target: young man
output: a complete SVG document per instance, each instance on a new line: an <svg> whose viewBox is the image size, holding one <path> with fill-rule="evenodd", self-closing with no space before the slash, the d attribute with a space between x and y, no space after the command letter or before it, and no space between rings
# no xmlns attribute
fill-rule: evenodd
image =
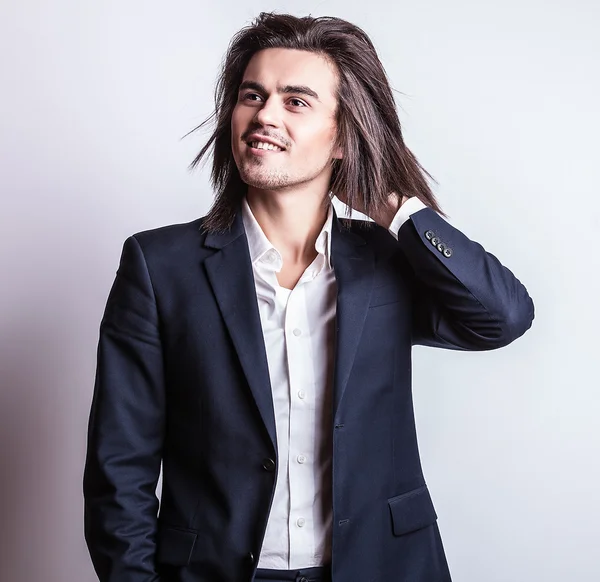
<svg viewBox="0 0 600 582"><path fill-rule="evenodd" d="M214 147L213 180L217 195L209 215L192 222L135 234L127 239L101 325L95 390L91 413L84 485L87 544L101 582L231 582L277 580L355 582L447 582L450 578L434 510L419 461L411 396L411 346L417 344L463 350L489 350L508 345L531 326L535 308L525 288L497 259L444 220L418 162L404 144L390 86L371 42L360 29L340 19L265 14L238 33L231 43L217 91L216 130L193 164ZM338 219L331 203L331 193L375 222ZM164 477L160 513L155 491L162 460Z"/></svg>

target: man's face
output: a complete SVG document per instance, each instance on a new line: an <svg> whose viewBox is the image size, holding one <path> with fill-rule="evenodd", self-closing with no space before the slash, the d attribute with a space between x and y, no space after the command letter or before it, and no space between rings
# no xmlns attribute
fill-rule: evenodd
<svg viewBox="0 0 600 582"><path fill-rule="evenodd" d="M324 57L310 52L287 49L265 49L253 55L244 74L231 120L232 152L242 180L253 188L273 190L312 182L317 187L328 188L332 157L341 157L340 152L334 151L337 78L333 66ZM265 142L277 143L282 148L268 149L265 143L259 143L262 136Z"/></svg>

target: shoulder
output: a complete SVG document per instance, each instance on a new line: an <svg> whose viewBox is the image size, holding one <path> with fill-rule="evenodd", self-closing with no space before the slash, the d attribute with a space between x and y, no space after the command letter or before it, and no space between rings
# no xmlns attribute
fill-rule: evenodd
<svg viewBox="0 0 600 582"><path fill-rule="evenodd" d="M389 231L389 230L372 221L359 219L340 218L340 224L345 231L363 240L365 244L369 245L376 255L381 253L386 254L397 249L397 241Z"/></svg>
<svg viewBox="0 0 600 582"><path fill-rule="evenodd" d="M131 235L129 239L135 239L146 259L154 259L167 258L184 254L189 254L190 249L199 247L202 235L200 230L204 217L200 217L188 222L166 225L137 232Z"/></svg>
<svg viewBox="0 0 600 582"><path fill-rule="evenodd" d="M198 239L200 232L200 228L204 217L200 217L188 222L182 223L171 224L158 227L137 232L131 235L144 247L158 245L158 246L180 241L191 237Z"/></svg>

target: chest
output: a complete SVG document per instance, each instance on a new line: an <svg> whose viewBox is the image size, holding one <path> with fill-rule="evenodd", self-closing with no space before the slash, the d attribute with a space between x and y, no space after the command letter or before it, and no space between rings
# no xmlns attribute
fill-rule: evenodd
<svg viewBox="0 0 600 582"><path fill-rule="evenodd" d="M293 264L295 263L284 263L284 264L280 272L276 274L277 280L280 286L291 290L295 287L308 267L312 264L312 261Z"/></svg>

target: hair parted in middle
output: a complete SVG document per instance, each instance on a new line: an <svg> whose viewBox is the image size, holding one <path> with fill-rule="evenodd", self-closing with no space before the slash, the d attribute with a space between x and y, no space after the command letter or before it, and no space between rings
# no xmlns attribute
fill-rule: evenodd
<svg viewBox="0 0 600 582"><path fill-rule="evenodd" d="M423 168L404 142L392 91L385 70L368 35L358 26L336 17L305 17L263 12L248 26L236 33L229 44L215 90L215 112L189 134L216 120L215 128L208 141L190 164L190 169L195 168L214 145L211 179L216 197L203 225L204 231L223 232L230 228L242 198L246 195L247 185L242 181L233 156L231 144L231 119L246 68L253 55L263 49L282 48L307 51L322 55L334 64L337 75L336 146L341 147L343 158L334 160L330 188L331 193L344 192L348 206L353 207L356 202L369 216L384 207L391 192L417 198L444 216L427 181L427 176L435 182L432 176Z"/></svg>

